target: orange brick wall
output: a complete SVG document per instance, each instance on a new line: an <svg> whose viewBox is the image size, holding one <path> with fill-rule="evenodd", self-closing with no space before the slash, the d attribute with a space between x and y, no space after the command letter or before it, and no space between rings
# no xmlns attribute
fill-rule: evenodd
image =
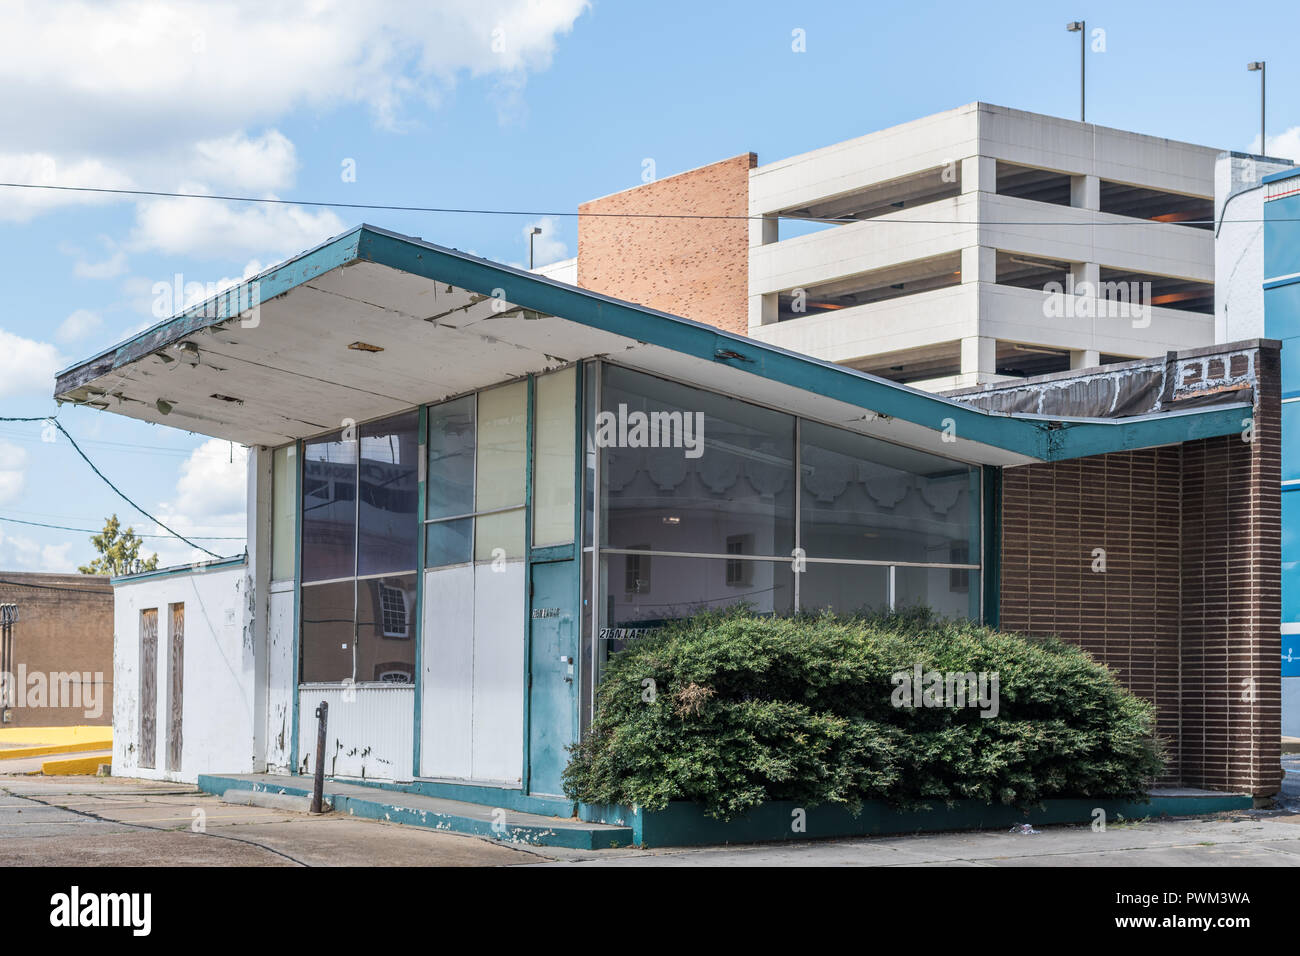
<svg viewBox="0 0 1300 956"><path fill-rule="evenodd" d="M746 219L660 219L609 217L591 214L684 214L744 217L748 215L748 176L758 157L748 153L579 205L578 252L578 286L746 335L748 326L748 257L749 227Z"/></svg>

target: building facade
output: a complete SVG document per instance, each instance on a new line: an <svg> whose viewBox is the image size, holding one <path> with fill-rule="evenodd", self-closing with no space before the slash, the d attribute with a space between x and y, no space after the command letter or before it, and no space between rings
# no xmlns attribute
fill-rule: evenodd
<svg viewBox="0 0 1300 956"><path fill-rule="evenodd" d="M578 257L537 270L542 274L750 336L763 342L936 391L1120 362L1229 340L1263 337L1263 330L1216 340L1214 324L1216 156L1210 148L977 102L810 152L759 165L754 154L745 154L580 205ZM653 216L706 216L691 222ZM747 216L749 224L717 217Z"/></svg>
<svg viewBox="0 0 1300 956"><path fill-rule="evenodd" d="M1279 339L1283 345L1281 369L1282 462L1280 478L1281 494L1282 572L1283 594L1281 619L1283 692L1283 733L1300 738L1300 170L1290 169L1263 176L1262 195L1264 226L1263 272L1264 322L1268 336Z"/></svg>
<svg viewBox="0 0 1300 956"><path fill-rule="evenodd" d="M250 772L259 761L253 750L251 691L254 685L254 647L241 606L248 604L246 560L233 558L113 578L113 672L115 685L121 689L111 713L114 728L113 773L119 776L194 782L202 772Z"/></svg>
<svg viewBox="0 0 1300 956"><path fill-rule="evenodd" d="M647 629L697 609L745 603L764 614L926 605L943 614L1061 634L1084 645L1158 706L1171 760L1167 782L1268 796L1278 790L1277 557L1277 343L1242 343L1228 353L1178 357L1165 388L1098 415L987 409L978 395L958 402L661 312L364 225L256 278L259 295L225 294L60 374L57 398L249 444L249 554L238 609L242 667L219 705L243 708L231 726L259 772L308 773L316 758L316 705L329 704L326 767L331 776L402 783L427 794L568 815L560 775L588 720L606 657ZM173 607L176 596L150 595L123 612L122 626L149 633L148 610ZM157 374L178 349L198 358L182 380ZM1169 521L1192 543L1175 555L1168 544ZM1151 522L1150 489L1171 484ZM1238 481L1226 496L1206 493L1207 482ZM1174 689L1207 666L1194 694ZM1109 567L1095 574L1096 547L1108 549ZM1240 677L1259 691L1241 704Z"/></svg>
<svg viewBox="0 0 1300 956"><path fill-rule="evenodd" d="M8 629L8 639L0 650L0 718L3 726L30 727L89 725L108 726L113 719L113 596L109 578L96 575L17 572L1 572L0 577L0 604L14 605L16 620Z"/></svg>

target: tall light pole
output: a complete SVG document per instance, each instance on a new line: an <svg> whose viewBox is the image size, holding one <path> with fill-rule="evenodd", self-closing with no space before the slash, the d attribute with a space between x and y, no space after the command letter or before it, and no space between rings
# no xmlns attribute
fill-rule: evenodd
<svg viewBox="0 0 1300 956"><path fill-rule="evenodd" d="M1265 133L1266 125L1265 114L1266 78L1265 61L1248 62L1247 69L1252 72L1260 72L1261 76L1260 99L1260 118L1261 140L1259 151L1259 155L1265 155Z"/></svg>
<svg viewBox="0 0 1300 956"><path fill-rule="evenodd" d="M1086 122L1086 21L1080 20L1068 23L1066 29L1070 32L1076 32L1080 34L1080 122Z"/></svg>
<svg viewBox="0 0 1300 956"><path fill-rule="evenodd" d="M542 232L542 228L534 226L529 229L529 271L533 270L534 266L534 237Z"/></svg>

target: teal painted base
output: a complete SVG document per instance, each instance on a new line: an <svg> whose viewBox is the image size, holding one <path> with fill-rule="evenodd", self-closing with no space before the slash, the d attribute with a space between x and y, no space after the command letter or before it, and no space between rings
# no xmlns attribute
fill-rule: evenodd
<svg viewBox="0 0 1300 956"><path fill-rule="evenodd" d="M571 818L572 803L565 803L565 817L549 817L504 806L500 801L489 799L472 802L415 794L416 799L404 801L383 796L391 787L353 781L327 781L325 791L334 811L352 816L488 838L502 843L590 850L629 846L633 832L627 827L594 826ZM310 796L312 786L307 778L296 776L256 779L241 775L199 775L196 785L205 792L221 795L232 789L283 793L296 796ZM511 811L499 816L497 810ZM494 794L512 792L492 790ZM484 791L493 788L469 788Z"/></svg>
<svg viewBox="0 0 1300 956"><path fill-rule="evenodd" d="M508 789L418 781L402 784L373 781L328 781L326 790L337 811L351 815L492 838L504 842L593 850L632 845L648 848L731 844L984 829L1004 829L1015 825L1092 824L1096 808L1104 810L1106 823L1163 816L1184 816L1250 809L1254 804L1251 795L1202 791L1153 794L1149 802L1079 799L1048 799L1040 809L1022 811L1009 807L964 800L951 807L939 803L928 810L901 811L879 802L866 804L856 817L839 806L813 806L803 811L793 802L768 802L743 817L724 822L707 816L697 804L676 801L663 810L647 812L635 807L576 804L562 798L532 797ZM199 789L219 795L232 788L309 795L311 779L300 776L201 775L198 780ZM497 807L510 811L502 826L492 814ZM412 795L411 807L385 793Z"/></svg>
<svg viewBox="0 0 1300 956"><path fill-rule="evenodd" d="M725 822L707 816L696 803L673 802L663 811L646 812L630 807L579 805L578 817L586 821L631 827L634 844L645 848L797 840L944 831L1008 828L1020 824L1092 824L1096 807L1104 810L1108 824L1123 819L1191 815L1247 809L1254 804L1249 794L1205 794L1153 797L1149 803L1106 800L1063 799L1047 800L1042 809L1026 812L1009 807L965 800L950 808L941 804L928 810L900 811L882 803L867 804L856 818L843 807L822 805L805 809L800 830L795 829L798 806L790 802L773 802L760 806L746 816Z"/></svg>

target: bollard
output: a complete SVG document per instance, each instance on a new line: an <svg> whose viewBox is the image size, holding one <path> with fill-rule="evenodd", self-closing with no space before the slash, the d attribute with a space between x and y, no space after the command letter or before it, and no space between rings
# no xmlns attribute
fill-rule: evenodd
<svg viewBox="0 0 1300 956"><path fill-rule="evenodd" d="M315 712L318 722L318 733L315 770L310 812L317 814L322 812L323 789L328 708L327 702L321 701Z"/></svg>

